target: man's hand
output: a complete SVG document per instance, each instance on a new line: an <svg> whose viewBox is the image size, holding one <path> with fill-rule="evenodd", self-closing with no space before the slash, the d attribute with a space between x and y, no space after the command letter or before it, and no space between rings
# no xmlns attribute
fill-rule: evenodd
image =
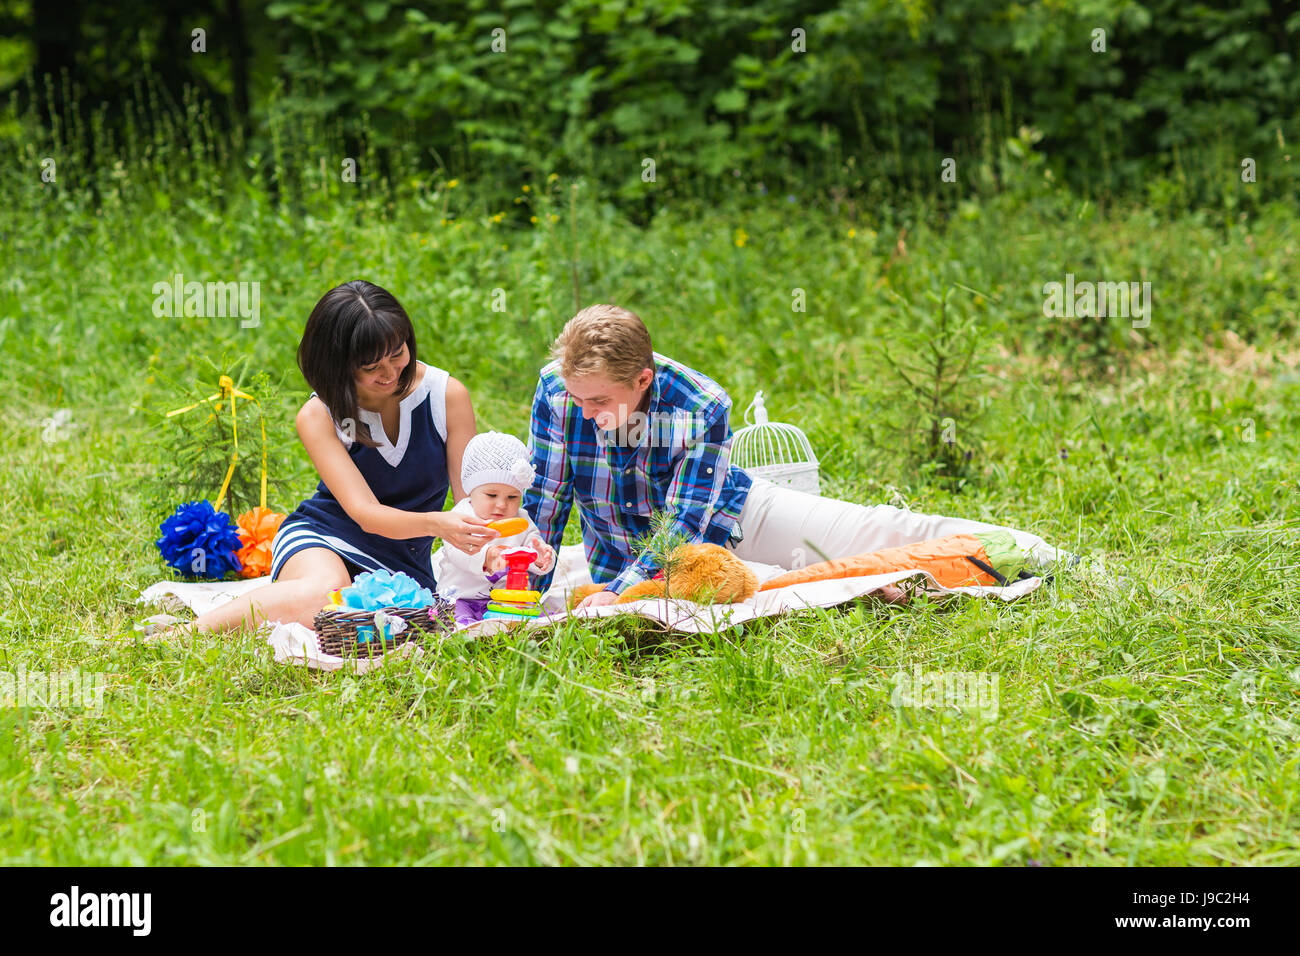
<svg viewBox="0 0 1300 956"><path fill-rule="evenodd" d="M596 607L615 603L618 599L619 595L612 591L606 590L602 590L584 598L577 606L577 608Z"/></svg>

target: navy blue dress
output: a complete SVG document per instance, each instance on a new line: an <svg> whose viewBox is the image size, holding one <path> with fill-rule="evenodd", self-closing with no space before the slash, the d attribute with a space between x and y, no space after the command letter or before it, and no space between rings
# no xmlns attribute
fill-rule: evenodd
<svg viewBox="0 0 1300 956"><path fill-rule="evenodd" d="M388 439L379 413L359 408L360 421L380 445L376 449L351 440L336 424L336 431L358 469L381 504L405 511L443 511L450 485L446 453L446 371L420 362L425 374L400 404L399 438L395 445ZM437 587L431 563L432 537L392 539L362 531L321 480L315 493L287 516L273 541L271 579L276 580L286 560L305 548L324 547L340 555L352 577L363 571L384 569L404 572L432 591Z"/></svg>

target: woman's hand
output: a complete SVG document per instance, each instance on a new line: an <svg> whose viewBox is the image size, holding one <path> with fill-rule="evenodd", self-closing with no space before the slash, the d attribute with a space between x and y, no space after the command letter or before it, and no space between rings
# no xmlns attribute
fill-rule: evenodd
<svg viewBox="0 0 1300 956"><path fill-rule="evenodd" d="M475 516L467 516L451 512L428 512L431 529L430 533L468 554L478 554L491 540L500 536L499 532L487 526L488 522Z"/></svg>
<svg viewBox="0 0 1300 956"><path fill-rule="evenodd" d="M614 592L607 590L602 590L588 596L578 603L577 608L596 607L615 603L618 599L619 595Z"/></svg>

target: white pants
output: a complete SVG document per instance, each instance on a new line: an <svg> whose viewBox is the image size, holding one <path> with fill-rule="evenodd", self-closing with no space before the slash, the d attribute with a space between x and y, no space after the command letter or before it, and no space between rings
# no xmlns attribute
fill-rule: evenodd
<svg viewBox="0 0 1300 956"><path fill-rule="evenodd" d="M1032 568L1049 568L1058 561L1058 551L1036 535L1014 529L961 518L921 514L885 505L865 506L795 490L752 475L753 484L739 518L743 540L733 548L737 558L794 570L829 558L840 558L959 533L999 530L1011 532ZM1068 562L1070 557L1061 551L1059 558Z"/></svg>

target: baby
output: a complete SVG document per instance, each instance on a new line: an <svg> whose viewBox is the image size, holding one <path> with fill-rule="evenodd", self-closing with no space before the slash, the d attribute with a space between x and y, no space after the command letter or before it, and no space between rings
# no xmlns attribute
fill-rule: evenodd
<svg viewBox="0 0 1300 956"><path fill-rule="evenodd" d="M460 626L482 620L493 589L509 570L501 552L520 546L532 548L540 556L527 570L536 574L547 574L555 561L555 551L542 541L535 523L520 507L523 495L532 485L535 475L525 443L512 436L497 432L477 434L466 444L462 462L461 479L466 496L452 508L454 512L494 521L519 516L528 523L523 531L495 539L481 554L469 554L446 542L433 555L433 571L439 595L447 600L454 600L456 624Z"/></svg>

